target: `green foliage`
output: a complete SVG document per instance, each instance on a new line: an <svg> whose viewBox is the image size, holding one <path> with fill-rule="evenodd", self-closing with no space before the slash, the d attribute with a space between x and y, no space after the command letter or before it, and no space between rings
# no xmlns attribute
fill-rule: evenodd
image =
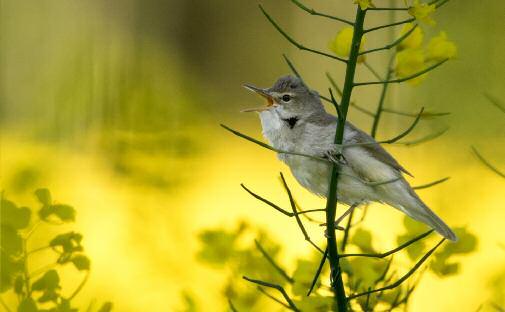
<svg viewBox="0 0 505 312"><path fill-rule="evenodd" d="M460 241L452 244L447 244L435 255L433 260L430 265L430 269L439 276L446 276L456 274L458 273L461 265L453 260L454 256L466 254L473 252L477 247L477 240L476 236L470 233L464 228L455 228L454 230Z"/></svg>
<svg viewBox="0 0 505 312"><path fill-rule="evenodd" d="M239 277L243 275L283 287L300 311L335 311L335 301L324 278L319 278L311 295L306 297L322 256L319 252L314 252L311 257L294 259L292 262L294 269L290 275L278 261L281 249L279 244L270 240L264 231L255 229L245 223L242 223L233 230L220 229L206 230L198 235L202 246L197 256L201 262L216 269L227 271L226 283L223 289L223 296L230 300L238 311L263 311L268 301L261 301L267 298L262 291L284 303L283 298L273 290L261 286L262 293ZM390 285L402 277L405 272L405 262L401 255L395 257L403 260L397 264L391 255L387 258L362 257L356 256L343 258L340 260L342 272L346 278L346 286L349 294L360 293ZM406 306L422 276L422 271L412 279L394 288L355 298L351 304L353 311L370 311L394 309ZM476 237L463 227L455 229L460 242L444 244L434 255L426 269L441 277L449 276L455 273L453 267L459 268L459 263L455 262L455 257L467 254L475 250L477 246ZM348 249L355 250L365 254L379 254L370 231L358 226L350 234ZM434 239L419 240L403 250L411 266L432 247ZM398 244L404 243L425 232L427 227L405 216L404 224L405 232L397 236ZM292 280L283 277L257 249L252 240L256 235L267 254ZM185 297L186 307L196 307L196 300L192 295L189 299ZM328 262L323 267L321 275L328 276ZM275 305L280 304L270 299L270 304Z"/></svg>
<svg viewBox="0 0 505 312"><path fill-rule="evenodd" d="M34 194L41 206L37 213L33 214L30 208L23 207L19 208L11 201L2 196L0 207L0 268L0 293L7 293L11 291L19 298L18 312L74 312L79 310L72 307L72 300L79 292L87 280L90 268L90 260L84 253L84 249L81 243L83 238L81 234L72 231L60 234L50 239L46 246L31 249L30 238L40 225L53 226L75 221L76 210L68 205L53 202L51 194L48 189L37 189ZM77 271L83 271L86 275L76 290L68 297L62 296L62 287L60 283L60 277L57 268L70 262ZM58 256L56 262L49 264L38 270L31 271L28 264L28 259L36 256L37 252L46 249L52 249ZM108 301L98 310L102 312L111 311L113 305Z"/></svg>

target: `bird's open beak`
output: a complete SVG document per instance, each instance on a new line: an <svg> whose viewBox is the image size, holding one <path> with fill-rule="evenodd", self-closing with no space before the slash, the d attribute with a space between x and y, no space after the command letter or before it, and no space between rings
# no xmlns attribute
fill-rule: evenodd
<svg viewBox="0 0 505 312"><path fill-rule="evenodd" d="M269 109L273 106L274 102L273 97L264 89L259 88L252 85L246 84L244 84L243 87L258 94L265 98L267 101L267 105L263 107L253 108L241 110L241 112L259 112L264 111Z"/></svg>

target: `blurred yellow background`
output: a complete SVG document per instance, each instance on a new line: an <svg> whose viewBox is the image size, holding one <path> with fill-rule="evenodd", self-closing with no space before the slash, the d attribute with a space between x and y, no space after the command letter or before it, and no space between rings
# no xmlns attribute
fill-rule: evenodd
<svg viewBox="0 0 505 312"><path fill-rule="evenodd" d="M254 1L197 0L25 1L2 0L0 6L0 187L11 200L35 208L34 188L48 187L57 201L73 205L77 210L76 228L85 236L83 244L92 262L91 279L76 301L83 308L92 299L114 301L115 311L173 311L181 308L181 291L193 293L207 312L227 309L219 290L223 274L200 264L194 257L199 248L197 235L202 229L221 226L232 227L242 218L267 230L284 245L283 258L288 260L311 251L293 222L253 199L238 186L242 182L275 202L288 204L277 177L279 171L285 172L300 204L306 209L323 208L324 201L301 189L273 153L229 134L218 126L221 122L261 139L259 122L255 116L239 113L240 109L257 106L259 101L240 86L244 81L267 87L289 70L280 55L288 53L309 85L323 93L328 88L324 71L342 79L344 66L294 49L265 20ZM505 42L503 38L505 3L499 0L479 1L451 1L436 14L437 25L458 45L459 57L434 71L420 87L394 86L385 106L415 112L422 106L432 111L451 112L448 116L423 121L407 140L450 127L442 137L418 146L386 146L415 177L410 183L418 186L450 175L449 181L418 193L451 226L465 226L479 237L478 251L464 258L459 275L443 280L427 273L410 304L411 311L474 311L497 291L492 281L505 273L505 250L498 245L505 242L505 181L482 165L469 148L474 145L499 168L505 169L505 117L483 97L483 91L505 100ZM323 49L342 25L305 14L287 1L264 0L265 7L301 42ZM384 250L395 246L393 238L401 229L401 214L387 206L373 205L364 224ZM412 119L385 113L378 138L389 138L409 126ZM350 1L305 1L323 11L352 18L354 7ZM368 87L355 91L354 100L374 110L380 88ZM351 108L349 119L364 130L370 130L370 118ZM375 48L391 36L386 31L367 36L367 46ZM323 230L315 224L307 229L317 242L323 240ZM369 25L378 25L387 13L370 13ZM368 59L378 68L385 68L385 59L379 54ZM77 273L69 272L64 285L76 285ZM54 231L48 226L40 228L41 241ZM361 80L374 78L361 67L357 72ZM7 302L16 302L14 297L4 296Z"/></svg>

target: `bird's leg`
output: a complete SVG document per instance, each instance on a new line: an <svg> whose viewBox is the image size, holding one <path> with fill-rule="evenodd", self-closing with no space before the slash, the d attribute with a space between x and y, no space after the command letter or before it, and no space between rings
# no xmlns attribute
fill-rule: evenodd
<svg viewBox="0 0 505 312"><path fill-rule="evenodd" d="M343 154L343 149L341 145L336 145L336 144L332 146L332 148L324 153L324 157L337 164L344 165L348 164Z"/></svg>

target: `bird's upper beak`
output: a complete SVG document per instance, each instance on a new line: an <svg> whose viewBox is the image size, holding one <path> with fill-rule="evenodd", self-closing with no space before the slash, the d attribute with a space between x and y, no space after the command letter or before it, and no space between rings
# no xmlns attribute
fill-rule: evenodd
<svg viewBox="0 0 505 312"><path fill-rule="evenodd" d="M241 112L259 112L270 109L274 104L274 100L272 96L266 89L262 89L249 84L244 84L243 87L258 94L267 99L267 105L263 107L253 108L241 110Z"/></svg>

